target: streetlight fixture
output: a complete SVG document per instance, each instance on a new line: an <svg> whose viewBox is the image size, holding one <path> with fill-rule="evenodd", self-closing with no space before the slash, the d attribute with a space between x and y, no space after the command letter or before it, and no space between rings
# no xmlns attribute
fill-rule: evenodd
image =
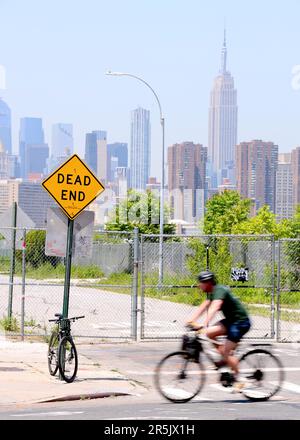
<svg viewBox="0 0 300 440"><path fill-rule="evenodd" d="M160 121L162 129L162 153L161 176L160 201L160 225L159 248L159 285L161 286L163 282L163 244L164 222L164 192L165 170L165 119L164 119L160 102L158 96L152 87L143 79L135 75L128 73L107 71L105 75L116 76L125 76L133 78L141 82L147 86L151 90L154 95L158 105L160 114Z"/></svg>

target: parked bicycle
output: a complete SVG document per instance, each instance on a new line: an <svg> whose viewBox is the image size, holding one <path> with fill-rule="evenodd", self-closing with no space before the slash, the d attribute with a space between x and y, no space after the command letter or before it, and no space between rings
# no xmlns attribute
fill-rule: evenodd
<svg viewBox="0 0 300 440"><path fill-rule="evenodd" d="M213 355L219 355L215 347L222 344L218 341L212 340L203 335L203 331L199 333L195 330L189 330L183 337L182 347L181 350L170 354L163 358L156 367L155 376L155 383L158 390L167 400L176 403L184 403L189 401L199 394L202 389L205 382L205 376L206 372L203 365L203 355L205 355L212 365L215 370L219 369ZM280 360L265 348L260 348L263 346L270 346L270 344L251 344L251 349L243 353L239 358L239 369L240 381L244 386L239 391L248 399L254 401L267 401L279 391L284 379L284 370ZM234 375L228 371L220 373L220 382L225 387L233 387L235 382Z"/></svg>
<svg viewBox="0 0 300 440"><path fill-rule="evenodd" d="M68 318L63 318L63 315L59 314L55 314L56 319L49 320L49 322L54 322L57 326L51 335L48 348L48 366L50 375L55 376L58 370L62 378L69 383L73 382L76 376L78 367L78 359L77 352L71 333L71 321L74 322L85 317L83 316Z"/></svg>

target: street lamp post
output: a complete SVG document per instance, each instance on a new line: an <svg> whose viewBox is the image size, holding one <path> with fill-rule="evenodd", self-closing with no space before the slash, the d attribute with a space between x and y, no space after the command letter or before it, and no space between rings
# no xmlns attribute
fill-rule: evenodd
<svg viewBox="0 0 300 440"><path fill-rule="evenodd" d="M161 105L158 97L156 93L150 85L146 81L139 77L132 74L120 72L115 72L107 71L105 75L118 76L125 76L134 78L146 85L150 89L154 95L158 104L160 115L160 121L162 129L162 153L161 176L160 199L160 224L159 247L159 285L161 286L163 282L163 244L164 222L164 192L165 170L165 164L164 166L165 158L165 120L163 116Z"/></svg>

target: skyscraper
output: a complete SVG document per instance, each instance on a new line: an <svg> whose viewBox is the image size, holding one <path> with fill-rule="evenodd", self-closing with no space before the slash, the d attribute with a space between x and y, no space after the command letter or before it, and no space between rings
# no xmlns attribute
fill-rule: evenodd
<svg viewBox="0 0 300 440"><path fill-rule="evenodd" d="M292 164L293 182L293 197L294 207L295 207L300 204L300 147L298 147L293 150L292 151L292 161L291 159Z"/></svg>
<svg viewBox="0 0 300 440"><path fill-rule="evenodd" d="M219 74L215 79L210 98L209 121L208 154L212 169L213 176L212 185L215 188L222 183L223 178L229 178L231 183L235 184L235 166L234 161L235 157L235 147L237 143L237 120L238 116L237 97L237 92L234 85L234 80L227 68L227 55L226 30L224 33L224 40L221 57L221 66Z"/></svg>
<svg viewBox="0 0 300 440"><path fill-rule="evenodd" d="M40 144L28 144L25 153L25 177L29 179L31 175L38 177L46 174L47 170L47 160L49 156L49 149L48 144L42 143Z"/></svg>
<svg viewBox="0 0 300 440"><path fill-rule="evenodd" d="M115 176L114 176L112 171L117 167L126 168L128 167L128 147L127 143L121 143L117 142L119 143L108 144L107 147L107 178L109 182L113 182L115 180ZM117 159L117 164L115 163L115 159Z"/></svg>
<svg viewBox="0 0 300 440"><path fill-rule="evenodd" d="M291 159L291 153L284 153L278 155L278 166L276 178L276 215L278 220L289 218L293 216L294 209L293 194L293 177Z"/></svg>
<svg viewBox="0 0 300 440"><path fill-rule="evenodd" d="M150 112L140 107L132 111L131 116L131 138L130 161L130 188L142 191L146 189L150 173L151 148L150 141Z"/></svg>
<svg viewBox="0 0 300 440"><path fill-rule="evenodd" d="M51 156L55 159L64 156L67 148L71 156L73 153L73 124L57 123L52 126L52 141Z"/></svg>
<svg viewBox="0 0 300 440"><path fill-rule="evenodd" d="M174 218L184 220L190 223L198 221L204 214L206 178L207 149L201 145L190 142L185 142L181 144L176 144L168 148L168 186L170 197L171 206L174 211Z"/></svg>
<svg viewBox="0 0 300 440"><path fill-rule="evenodd" d="M9 153L7 154L12 154L11 128L11 111L8 105L0 98L0 142L1 142L5 152Z"/></svg>
<svg viewBox="0 0 300 440"><path fill-rule="evenodd" d="M85 161L86 163L103 183L105 183L107 179L107 131L95 131L86 134L85 157Z"/></svg>
<svg viewBox="0 0 300 440"><path fill-rule="evenodd" d="M38 162L43 165L44 169L46 166L46 160L44 164L45 150L49 148L44 142L44 135L41 118L21 118L20 124L19 141L19 153L21 165L21 178L27 178L29 173L36 172L32 170L35 170ZM40 149L29 147L32 145L39 145L42 147ZM33 158L32 155L36 153L42 155L38 158ZM37 169L41 170L42 165Z"/></svg>
<svg viewBox="0 0 300 440"><path fill-rule="evenodd" d="M278 165L278 146L271 142L264 142L261 140L254 140L251 142L243 142L236 147L236 165L237 187L238 192L244 197L252 199L254 203L254 211L256 211L265 205L269 205L270 209L275 213L276 192L276 176Z"/></svg>
<svg viewBox="0 0 300 440"><path fill-rule="evenodd" d="M4 146L1 140L0 141L0 180L4 179L8 179L9 175L9 157L4 148Z"/></svg>
<svg viewBox="0 0 300 440"><path fill-rule="evenodd" d="M57 206L55 202L43 188L40 183L29 182L25 182L20 179L15 179L0 180L0 214L5 212L15 201L21 209L31 218L37 228L42 228L46 227L47 213L48 208Z"/></svg>

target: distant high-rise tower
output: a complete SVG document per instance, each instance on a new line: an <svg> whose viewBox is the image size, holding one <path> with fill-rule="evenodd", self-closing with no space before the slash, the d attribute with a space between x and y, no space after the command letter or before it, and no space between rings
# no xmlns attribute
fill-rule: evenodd
<svg viewBox="0 0 300 440"><path fill-rule="evenodd" d="M64 156L67 148L71 156L73 153L73 125L71 124L60 123L52 125L52 143L51 154L54 159Z"/></svg>
<svg viewBox="0 0 300 440"><path fill-rule="evenodd" d="M0 139L0 179L8 179L9 177L9 157L6 153L2 142Z"/></svg>
<svg viewBox="0 0 300 440"><path fill-rule="evenodd" d="M131 116L131 139L130 162L130 185L132 189L141 190L145 190L147 185L150 173L151 148L150 143L150 112L140 107L132 111Z"/></svg>
<svg viewBox="0 0 300 440"><path fill-rule="evenodd" d="M291 153L283 153L278 155L278 166L276 178L276 215L278 220L286 219L292 217L294 212L293 191L293 176L291 158Z"/></svg>
<svg viewBox="0 0 300 440"><path fill-rule="evenodd" d="M49 150L48 145L44 143L44 133L42 125L42 118L22 118L20 122L19 143L19 153L21 164L21 178L28 178L29 174L42 174L46 166L47 159L49 155Z"/></svg>
<svg viewBox="0 0 300 440"><path fill-rule="evenodd" d="M109 182L113 182L116 177L113 171L116 167L128 168L128 147L127 143L117 143L109 144L107 146L107 178ZM117 164L115 164L117 158Z"/></svg>
<svg viewBox="0 0 300 440"><path fill-rule="evenodd" d="M102 182L102 183L106 183L107 179L107 131L94 131L86 134L85 156L85 160L87 164Z"/></svg>
<svg viewBox="0 0 300 440"><path fill-rule="evenodd" d="M293 182L293 199L294 207L295 209L297 205L300 205L300 147L298 147L293 150L292 151L292 156L291 160L292 164Z"/></svg>
<svg viewBox="0 0 300 440"><path fill-rule="evenodd" d="M278 146L271 142L264 142L261 140L255 140L251 142L243 142L236 147L236 165L237 187L238 192L243 196L251 199L254 203L254 213L264 205L269 205L270 209L275 213L276 194L276 175L278 167Z"/></svg>
<svg viewBox="0 0 300 440"><path fill-rule="evenodd" d="M0 142L1 142L5 152L9 154L12 154L11 128L11 111L8 105L0 98Z"/></svg>
<svg viewBox="0 0 300 440"><path fill-rule="evenodd" d="M204 216L206 177L207 149L201 145L190 142L185 142L181 144L176 144L168 148L168 187L170 194L170 198L171 206L174 212L174 217L192 223L197 221Z"/></svg>
<svg viewBox="0 0 300 440"><path fill-rule="evenodd" d="M234 80L227 68L227 55L226 30L224 33L224 40L221 57L221 68L218 76L216 77L210 98L209 121L208 155L212 168L213 177L212 181L215 188L222 183L223 178L229 178L231 183L235 184L235 147L237 143L237 120L238 116L237 97L237 92L234 85Z"/></svg>

